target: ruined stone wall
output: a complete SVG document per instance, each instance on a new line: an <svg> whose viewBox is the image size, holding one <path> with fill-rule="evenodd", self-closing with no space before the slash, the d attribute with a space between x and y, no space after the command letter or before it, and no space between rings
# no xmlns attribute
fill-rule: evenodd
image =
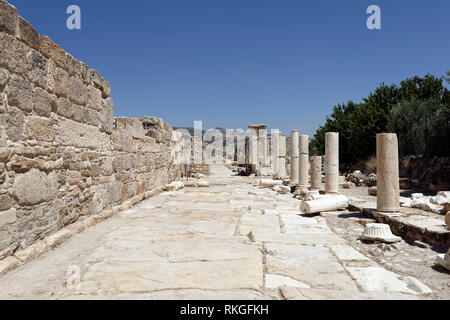
<svg viewBox="0 0 450 320"><path fill-rule="evenodd" d="M113 118L114 103L110 97L110 85L97 72L67 53L47 37L39 35L29 23L19 16L16 9L3 0L0 0L0 260L46 236L74 222L112 208L130 199L134 202L144 199L150 192L180 177L182 170L180 165L174 165L171 153L174 143L168 135L171 129L166 123L161 136L155 130L148 136L141 119Z"/></svg>
<svg viewBox="0 0 450 320"><path fill-rule="evenodd" d="M404 178L416 179L411 187L424 189L435 192L438 191L445 191L450 189L450 158L443 158L437 157L430 159L410 156L400 159L399 170L400 168L400 176Z"/></svg>

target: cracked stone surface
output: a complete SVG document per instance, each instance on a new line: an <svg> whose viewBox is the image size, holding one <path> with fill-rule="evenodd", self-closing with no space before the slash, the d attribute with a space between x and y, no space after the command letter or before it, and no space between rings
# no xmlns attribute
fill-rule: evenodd
<svg viewBox="0 0 450 320"><path fill-rule="evenodd" d="M258 186L256 178L232 176L231 171L224 166L212 166L212 176L203 179L210 183L210 187L164 192L79 233L66 243L0 278L0 299L7 299L217 299L294 299L427 299L419 279L405 279L359 252L330 229L323 217L304 217L299 210L300 202L289 195L277 193L271 189ZM68 270L79 270L74 273Z"/></svg>

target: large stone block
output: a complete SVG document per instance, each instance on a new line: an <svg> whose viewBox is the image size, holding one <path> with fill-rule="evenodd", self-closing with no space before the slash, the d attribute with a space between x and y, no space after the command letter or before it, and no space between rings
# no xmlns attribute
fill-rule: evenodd
<svg viewBox="0 0 450 320"><path fill-rule="evenodd" d="M173 131L173 129L171 125L164 121L164 129L171 134Z"/></svg>
<svg viewBox="0 0 450 320"><path fill-rule="evenodd" d="M87 97L87 90L85 86L82 81L74 77L70 77L69 82L69 98L74 102L78 104L83 106L86 105Z"/></svg>
<svg viewBox="0 0 450 320"><path fill-rule="evenodd" d="M8 107L5 113L0 115L0 126L4 128L6 132L7 138L13 142L19 141L24 139L24 129L25 117L22 111L14 107Z"/></svg>
<svg viewBox="0 0 450 320"><path fill-rule="evenodd" d="M138 151L139 149L142 153L159 152L161 151L161 146L158 144L157 144L155 139L150 137L143 137L145 138L137 142L141 144L138 147Z"/></svg>
<svg viewBox="0 0 450 320"><path fill-rule="evenodd" d="M27 21L21 17L19 15L18 22L18 32L17 34L18 38L27 44L31 47L37 50L41 49L40 48L40 41L39 36L34 27Z"/></svg>
<svg viewBox="0 0 450 320"><path fill-rule="evenodd" d="M34 168L26 173L17 175L14 182L14 189L13 194L17 201L22 205L35 205L47 201L49 201L55 198L58 190L58 180L56 172L51 172L49 175Z"/></svg>
<svg viewBox="0 0 450 320"><path fill-rule="evenodd" d="M88 88L88 92L89 98L86 106L94 110L99 111L102 109L102 91L92 86L89 86Z"/></svg>
<svg viewBox="0 0 450 320"><path fill-rule="evenodd" d="M92 69L91 72L91 74L92 80L95 86L96 87L102 91L102 97L104 98L108 98L110 95L110 83L105 80L100 75L96 70Z"/></svg>
<svg viewBox="0 0 450 320"><path fill-rule="evenodd" d="M51 120L43 118L32 116L34 117L28 117L26 121L26 132L28 139L33 140L43 141L50 142L54 141L55 137L55 132L52 125Z"/></svg>
<svg viewBox="0 0 450 320"><path fill-rule="evenodd" d="M89 67L69 54L67 54L67 70L69 74L69 76L74 77L81 80L86 84L90 84L92 81L91 73Z"/></svg>
<svg viewBox="0 0 450 320"><path fill-rule="evenodd" d="M21 75L26 76L29 70L29 64L27 59L26 59L29 49L26 44L18 40L14 37L6 33L0 32L0 47L3 50L0 50L0 66L5 68L14 73ZM3 49L4 48L8 48L7 50Z"/></svg>
<svg viewBox="0 0 450 320"><path fill-rule="evenodd" d="M56 100L55 96L50 94L45 90L41 88L37 87L33 90L33 109L39 116L46 117L50 117L52 110L52 104Z"/></svg>
<svg viewBox="0 0 450 320"><path fill-rule="evenodd" d="M53 93L55 92L56 82L56 64L51 60L47 60L46 80L46 82L45 89L50 92Z"/></svg>
<svg viewBox="0 0 450 320"><path fill-rule="evenodd" d="M0 1L0 31L10 33L8 34L15 35L17 27L18 19L18 13L16 8L8 3L7 1L1 0Z"/></svg>
<svg viewBox="0 0 450 320"><path fill-rule="evenodd" d="M160 129L150 129L147 131L147 135L150 137L155 139L157 143L161 143L163 140L163 131Z"/></svg>
<svg viewBox="0 0 450 320"><path fill-rule="evenodd" d="M9 74L8 70L4 69L5 68L0 68L0 89L3 89L5 86L9 78Z"/></svg>
<svg viewBox="0 0 450 320"><path fill-rule="evenodd" d="M13 202L10 196L11 195L5 194L1 195L0 196L0 211L4 211L8 210L13 206Z"/></svg>
<svg viewBox="0 0 450 320"><path fill-rule="evenodd" d="M66 55L65 51L52 41L49 37L45 36L40 36L40 52L45 56L48 58L53 60L57 65L65 70L66 68Z"/></svg>
<svg viewBox="0 0 450 320"><path fill-rule="evenodd" d="M135 138L144 138L145 134L143 126L141 120L136 118L116 118L116 130L132 136Z"/></svg>
<svg viewBox="0 0 450 320"><path fill-rule="evenodd" d="M28 77L31 82L40 87L45 88L47 83L47 60L42 54L35 50L31 50L27 55L28 65L30 66L30 70L28 73Z"/></svg>
<svg viewBox="0 0 450 320"><path fill-rule="evenodd" d="M133 152L133 137L130 135L115 131L111 134L111 139L112 145L114 149L115 150L127 152Z"/></svg>
<svg viewBox="0 0 450 320"><path fill-rule="evenodd" d="M0 212L0 228L1 228L6 225L11 224L17 221L16 212L16 210L15 209L11 209L9 210L4 212Z"/></svg>
<svg viewBox="0 0 450 320"><path fill-rule="evenodd" d="M142 120L143 125L147 127L153 127L164 128L164 121L161 119L156 117L152 117L144 116Z"/></svg>
<svg viewBox="0 0 450 320"><path fill-rule="evenodd" d="M26 112L32 112L32 87L30 83L25 79L15 74L13 74L10 79L8 83L6 88L6 92L8 99L8 105L17 107Z"/></svg>
<svg viewBox="0 0 450 320"><path fill-rule="evenodd" d="M64 117L70 119L72 118L73 114L72 104L69 99L63 97L59 97L61 98L56 99L55 104L55 112L59 115Z"/></svg>
<svg viewBox="0 0 450 320"><path fill-rule="evenodd" d="M85 120L86 123L93 126L98 127L100 126L100 113L94 110L88 108L84 108L84 112Z"/></svg>
<svg viewBox="0 0 450 320"><path fill-rule="evenodd" d="M101 125L100 129L102 132L111 133L113 132L115 124L114 119L114 103L112 99L111 98L107 98L102 101L102 105L103 105L102 109L100 113L100 117Z"/></svg>
<svg viewBox="0 0 450 320"><path fill-rule="evenodd" d="M76 121L65 119L60 119L59 124L59 143L63 146L70 146L84 148L96 149L96 151L107 151L111 150L111 143L108 135L100 132L99 129L91 126L75 122Z"/></svg>
<svg viewBox="0 0 450 320"><path fill-rule="evenodd" d="M72 110L72 115L71 119L77 122L83 123L87 123L87 121L85 113L85 108L82 106L76 104L72 104L71 108Z"/></svg>
<svg viewBox="0 0 450 320"><path fill-rule="evenodd" d="M54 84L55 82L55 93L58 97L60 96L67 97L68 95L69 80L68 73L64 70L60 68L57 67L56 70Z"/></svg>

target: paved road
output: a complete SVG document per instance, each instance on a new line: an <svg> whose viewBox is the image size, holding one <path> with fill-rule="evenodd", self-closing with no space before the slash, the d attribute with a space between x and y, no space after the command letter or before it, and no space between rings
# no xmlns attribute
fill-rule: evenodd
<svg viewBox="0 0 450 320"><path fill-rule="evenodd" d="M207 188L188 188L179 191L162 193L144 202L78 234L64 245L17 269L0 278L0 299L28 298L39 299L421 299L419 284L387 270L354 249L330 230L322 217L307 218L298 214L299 201L287 195L278 194L270 189L263 189L253 184L257 181L251 178L235 177L223 166L213 167L213 175L207 178L212 184Z"/></svg>

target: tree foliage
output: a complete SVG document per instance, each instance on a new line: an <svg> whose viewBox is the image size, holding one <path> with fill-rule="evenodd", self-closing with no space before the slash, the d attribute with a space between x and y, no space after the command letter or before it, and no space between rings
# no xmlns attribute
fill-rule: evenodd
<svg viewBox="0 0 450 320"><path fill-rule="evenodd" d="M399 136L400 150L402 155L414 154L435 155L449 155L450 151L447 141L450 141L449 128L449 116L450 94L443 84L443 78L438 78L429 74L422 78L416 76L402 81L399 86L382 84L358 105L351 101L346 104L340 104L334 107L331 114L317 131L311 144L311 153L320 155L325 153L325 132L340 132L340 156L343 163L353 163L376 154L376 134L384 132L396 132ZM450 72L446 73L450 76Z"/></svg>

